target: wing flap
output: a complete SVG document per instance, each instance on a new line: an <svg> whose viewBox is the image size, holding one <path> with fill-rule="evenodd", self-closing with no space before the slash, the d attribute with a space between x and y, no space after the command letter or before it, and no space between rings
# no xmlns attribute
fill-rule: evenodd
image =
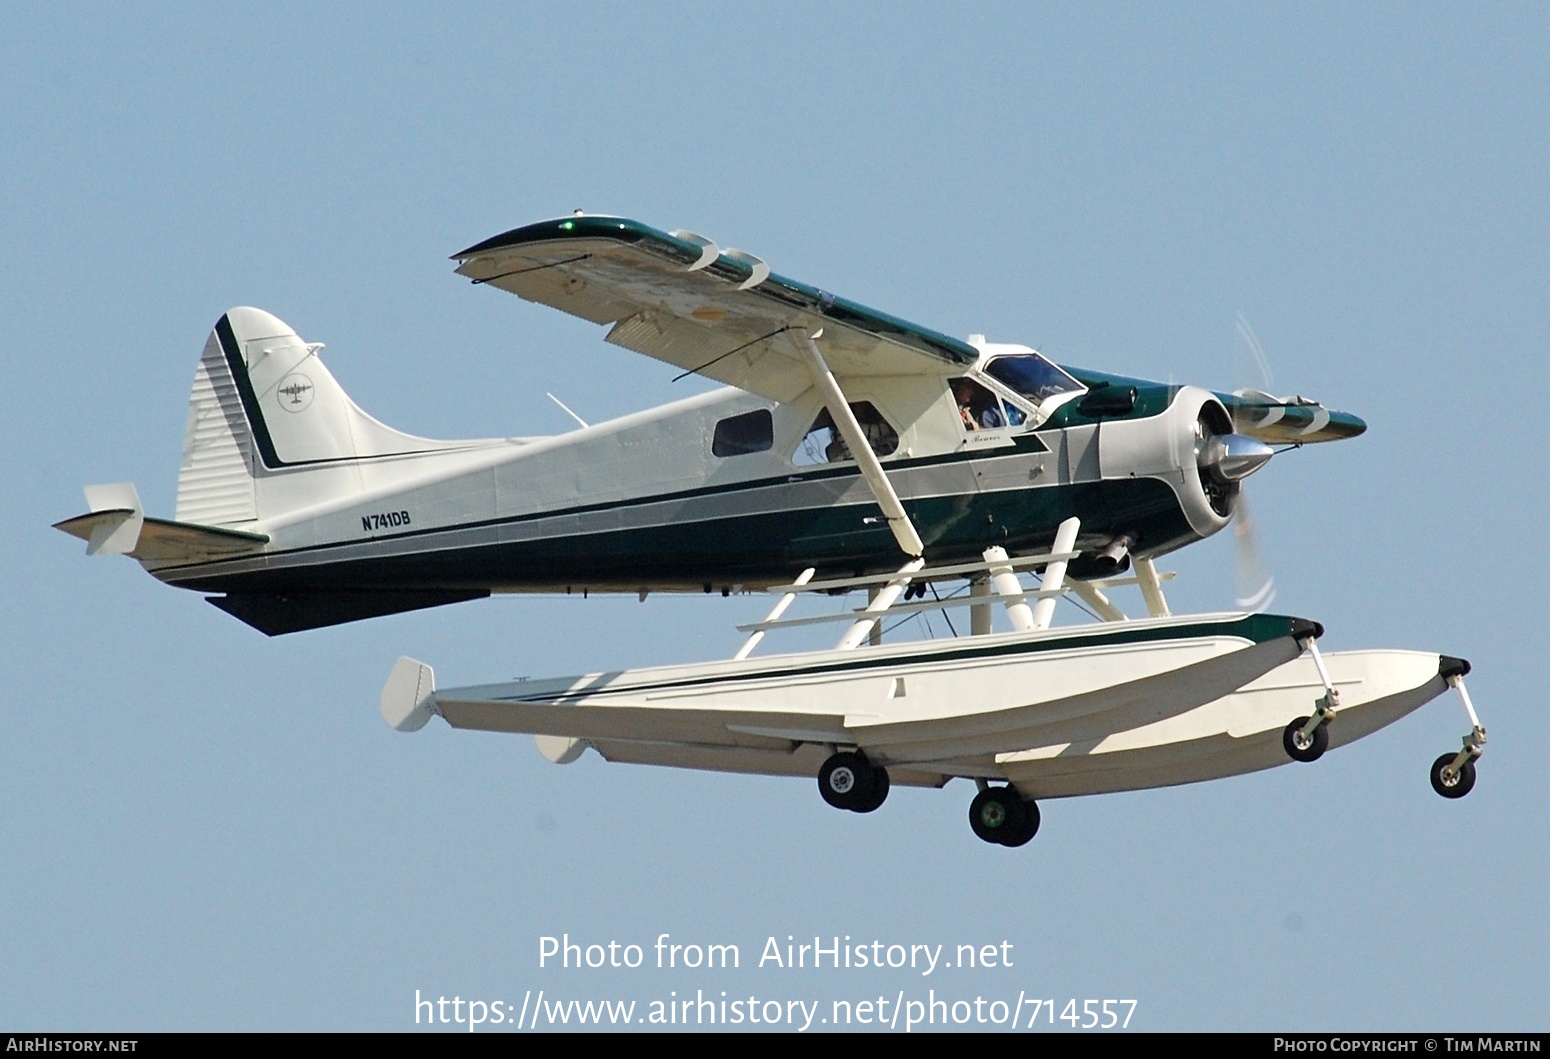
<svg viewBox="0 0 1550 1059"><path fill-rule="evenodd" d="M647 311L618 322L606 337L607 342L644 354L726 384L782 402L790 402L812 386L805 370L794 358L781 351L775 340L783 329L779 327L739 343L725 331Z"/></svg>

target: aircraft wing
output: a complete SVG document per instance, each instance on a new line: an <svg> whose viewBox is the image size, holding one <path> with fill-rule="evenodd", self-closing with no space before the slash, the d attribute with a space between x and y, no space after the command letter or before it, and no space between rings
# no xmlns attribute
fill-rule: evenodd
<svg viewBox="0 0 1550 1059"><path fill-rule="evenodd" d="M764 262L739 250L723 249L692 232L664 232L624 218L580 215L516 228L455 254L460 274L595 323L611 325L607 341L776 401L791 401L813 384L807 368L781 334L789 329L822 330L821 348L835 377L918 375L939 376L957 372L977 359L978 350L964 342L865 307L771 272Z"/></svg>

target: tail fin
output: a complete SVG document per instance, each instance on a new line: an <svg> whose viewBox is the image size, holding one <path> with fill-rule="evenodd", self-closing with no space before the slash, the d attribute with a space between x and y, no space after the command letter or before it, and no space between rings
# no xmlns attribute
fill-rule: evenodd
<svg viewBox="0 0 1550 1059"><path fill-rule="evenodd" d="M336 467L369 458L445 450L460 446L412 436L389 428L364 412L348 397L318 356L321 344L304 342L289 326L263 310L239 306L223 314L206 342L193 382L178 487L176 520L206 525L233 526L278 513L265 510L259 480L295 469Z"/></svg>

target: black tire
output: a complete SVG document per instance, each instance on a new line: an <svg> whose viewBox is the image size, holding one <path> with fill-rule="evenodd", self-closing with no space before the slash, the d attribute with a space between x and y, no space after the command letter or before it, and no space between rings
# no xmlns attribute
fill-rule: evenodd
<svg viewBox="0 0 1550 1059"><path fill-rule="evenodd" d="M1035 802L1031 800L1023 801L1024 818L1023 825L1017 833L1005 837L1000 840L1003 845L1015 848L1026 844L1037 834L1041 821L1041 814Z"/></svg>
<svg viewBox="0 0 1550 1059"><path fill-rule="evenodd" d="M873 794L873 769L862 754L855 752L839 752L830 756L821 767L818 774L818 783L821 795L827 804L840 809L851 810L866 802Z"/></svg>
<svg viewBox="0 0 1550 1059"><path fill-rule="evenodd" d="M1319 724L1314 730L1311 737L1305 741L1301 731L1310 719L1307 715L1292 721L1283 732L1283 746L1286 752L1293 760L1310 763L1319 759L1327 749L1329 738L1327 728L1327 722Z"/></svg>
<svg viewBox="0 0 1550 1059"><path fill-rule="evenodd" d="M1024 804L1014 789L1009 786L987 788L979 792L971 803L969 815L971 828L979 839L994 844L1005 844L1005 836L1017 837L1024 825L1025 819Z"/></svg>
<svg viewBox="0 0 1550 1059"><path fill-rule="evenodd" d="M1433 764L1430 771L1431 784L1436 793L1446 798L1453 799L1462 798L1472 790L1476 779L1475 764L1473 760L1466 761L1449 783L1444 779L1443 772L1456 757L1456 753L1448 753L1439 757Z"/></svg>
<svg viewBox="0 0 1550 1059"><path fill-rule="evenodd" d="M860 813L870 813L881 807L888 795L890 788L890 779L886 768L876 765L870 765L871 775L871 789L870 794L864 801L859 801L850 807L852 811Z"/></svg>

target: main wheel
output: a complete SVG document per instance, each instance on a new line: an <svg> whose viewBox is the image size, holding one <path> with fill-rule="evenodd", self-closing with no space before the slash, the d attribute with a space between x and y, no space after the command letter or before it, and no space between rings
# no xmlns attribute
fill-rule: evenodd
<svg viewBox="0 0 1550 1059"><path fill-rule="evenodd" d="M890 779L886 768L869 764L872 780L871 791L868 797L850 806L853 811L860 813L870 813L879 808L887 798L890 788Z"/></svg>
<svg viewBox="0 0 1550 1059"><path fill-rule="evenodd" d="M978 793L971 803L969 815L971 828L982 841L999 844L1008 844L1006 836L1017 837L1025 824L1024 803L1011 786L986 788Z"/></svg>
<svg viewBox="0 0 1550 1059"><path fill-rule="evenodd" d="M999 840L1004 845L1011 847L1019 847L1030 841L1037 834L1041 820L1041 814L1035 802L1031 800L1023 801L1024 818L1023 825L1019 831L1014 834L1009 834Z"/></svg>
<svg viewBox="0 0 1550 1059"><path fill-rule="evenodd" d="M1286 752L1292 759L1302 762L1313 762L1319 759L1328 747L1328 739L1327 722L1319 724L1313 731L1311 736L1305 735L1302 730L1310 719L1307 715L1292 721L1283 732L1283 746Z"/></svg>
<svg viewBox="0 0 1550 1059"><path fill-rule="evenodd" d="M821 795L828 804L839 809L851 810L865 803L873 794L873 770L862 754L855 752L839 752L830 756L821 767L818 774L818 782Z"/></svg>
<svg viewBox="0 0 1550 1059"><path fill-rule="evenodd" d="M1432 766L1430 772L1431 785L1438 794L1446 798L1453 799L1462 798L1472 790L1476 777L1475 762L1469 759L1455 773L1449 769L1457 754L1449 752L1439 757Z"/></svg>

